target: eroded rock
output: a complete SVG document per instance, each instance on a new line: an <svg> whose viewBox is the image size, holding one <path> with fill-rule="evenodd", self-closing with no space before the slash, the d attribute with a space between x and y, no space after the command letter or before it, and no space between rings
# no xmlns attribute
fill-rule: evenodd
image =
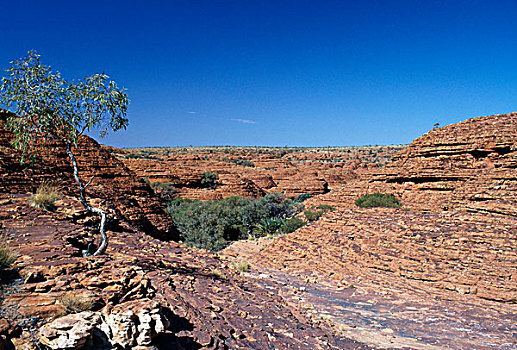
<svg viewBox="0 0 517 350"><path fill-rule="evenodd" d="M108 307L98 312L86 311L61 317L41 327L39 333L39 342L52 349L90 349L111 348L132 349L138 346L146 347L151 346L154 338L169 327L169 323L163 313L159 303L149 300L136 300L120 304L114 307Z"/></svg>

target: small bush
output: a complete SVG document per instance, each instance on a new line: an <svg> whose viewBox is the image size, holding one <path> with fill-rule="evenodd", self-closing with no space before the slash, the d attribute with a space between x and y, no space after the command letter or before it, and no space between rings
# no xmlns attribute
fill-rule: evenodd
<svg viewBox="0 0 517 350"><path fill-rule="evenodd" d="M235 158L237 159L230 159L226 157L224 157L223 160L240 166L255 167L254 163L251 161L247 159Z"/></svg>
<svg viewBox="0 0 517 350"><path fill-rule="evenodd" d="M304 193L299 195L292 201L297 202L299 203L303 202L308 199L312 197L312 194L308 193Z"/></svg>
<svg viewBox="0 0 517 350"><path fill-rule="evenodd" d="M0 269L2 269L9 268L14 261L16 260L17 256L17 254L15 253L9 248L7 246L0 243Z"/></svg>
<svg viewBox="0 0 517 350"><path fill-rule="evenodd" d="M323 215L323 211L315 211L307 210L304 212L306 219L310 222L312 222L317 220Z"/></svg>
<svg viewBox="0 0 517 350"><path fill-rule="evenodd" d="M260 236L271 235L276 233L285 222L285 219L281 218L272 217L270 218L263 219L261 223L257 225L257 232L258 232Z"/></svg>
<svg viewBox="0 0 517 350"><path fill-rule="evenodd" d="M355 204L360 207L364 208L373 207L385 207L389 208L391 207L396 208L400 208L401 204L400 200L395 197L394 195L390 194L375 193L373 194L368 194L361 197L356 200Z"/></svg>
<svg viewBox="0 0 517 350"><path fill-rule="evenodd" d="M285 234L293 232L302 227L307 223L299 217L294 217L284 221L284 222L280 228L280 231Z"/></svg>
<svg viewBox="0 0 517 350"><path fill-rule="evenodd" d="M70 292L65 294L59 299L62 305L64 306L65 312L69 314L92 310L95 306L95 298L90 293L86 292Z"/></svg>
<svg viewBox="0 0 517 350"><path fill-rule="evenodd" d="M231 265L231 267L241 272L247 272L249 269L249 265L248 261L239 261L237 262L233 262Z"/></svg>
<svg viewBox="0 0 517 350"><path fill-rule="evenodd" d="M335 209L336 208L330 205L322 204L318 205L317 208L321 210L325 213L329 212L330 211L334 211Z"/></svg>
<svg viewBox="0 0 517 350"><path fill-rule="evenodd" d="M178 192L173 183L167 182L161 182L157 181L159 182L154 182L150 183L151 188L153 189L155 193L163 202L167 203L173 200Z"/></svg>
<svg viewBox="0 0 517 350"><path fill-rule="evenodd" d="M30 197L29 202L33 204L37 208L48 210L53 210L55 201L59 199L60 195L60 187L56 182L52 181L44 181L39 187L36 192Z"/></svg>
<svg viewBox="0 0 517 350"><path fill-rule="evenodd" d="M216 183L219 179L219 177L216 173L209 171L205 171L202 175L200 182L203 187L208 188L215 188L216 184Z"/></svg>

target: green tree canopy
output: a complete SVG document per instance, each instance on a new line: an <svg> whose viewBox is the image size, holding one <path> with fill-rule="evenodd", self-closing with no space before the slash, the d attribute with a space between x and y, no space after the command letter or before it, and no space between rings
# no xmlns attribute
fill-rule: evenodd
<svg viewBox="0 0 517 350"><path fill-rule="evenodd" d="M68 81L62 78L61 74L48 66L40 64L40 56L34 51L30 51L25 57L11 62L11 67L7 69L8 76L2 78L2 83L0 89L0 102L9 109L14 108L15 117L10 117L7 122L14 135L13 145L22 151L24 157L33 155L35 151L34 142L36 138L60 140L70 145L76 145L78 137L85 132L98 128L102 137L110 130L115 131L128 127L127 113L128 97L124 89L120 89L114 81L110 81L108 76L103 73L93 75L78 81Z"/></svg>
<svg viewBox="0 0 517 350"><path fill-rule="evenodd" d="M0 89L0 103L16 114L7 118L7 126L13 133L13 146L22 151L22 162L35 155L40 144L37 140L56 141L64 146L74 168L74 177L79 187L81 203L89 211L102 217L99 228L102 239L100 246L95 252L88 251L84 254L100 255L106 250L108 242L105 232L106 215L104 210L90 206L85 197L85 189L92 181L93 177L84 185L79 176L77 163L73 150L81 134L98 128L102 137L108 132L127 128L128 121L126 117L129 100L126 91L120 88L103 73L90 76L78 81L68 81L62 78L60 73L40 63L40 56L34 51L29 51L26 57L11 62L11 67L7 69L8 76L2 78Z"/></svg>

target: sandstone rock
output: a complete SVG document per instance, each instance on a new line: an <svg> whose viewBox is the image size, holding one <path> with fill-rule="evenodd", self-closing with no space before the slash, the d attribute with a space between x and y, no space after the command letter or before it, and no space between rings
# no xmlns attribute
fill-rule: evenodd
<svg viewBox="0 0 517 350"><path fill-rule="evenodd" d="M162 313L160 306L157 302L149 300L138 300L128 302L103 310L105 329L112 344L124 348L129 348L135 346L150 346L154 337L163 332L169 327L168 321Z"/></svg>
<svg viewBox="0 0 517 350"><path fill-rule="evenodd" d="M164 316L158 303L150 300L136 300L117 305L112 308L106 308L99 312L86 311L61 317L41 327L39 334L40 342L52 349L89 349L112 348L132 349L138 346L151 347L153 339L159 334L164 332L169 326L168 320Z"/></svg>
<svg viewBox="0 0 517 350"><path fill-rule="evenodd" d="M82 136L79 140L75 154L80 168L80 176L85 179L95 176L92 184L88 187L87 194L88 199L93 201L97 200L103 208L114 213L111 218L123 225L129 225L161 238L173 239L178 237L178 233L169 217L165 214L158 199L154 196L151 189L121 162L112 156L95 141L87 136ZM34 192L41 182L45 180L59 180L65 193L77 197L77 186L73 177L72 167L63 148L55 144L46 144L38 154L44 159L35 167L25 167L20 164L20 153L10 146L12 136L5 127L6 118L10 113L0 108L0 192L9 193L19 193Z"/></svg>
<svg viewBox="0 0 517 350"><path fill-rule="evenodd" d="M284 151L280 150L262 150L234 149L230 155L227 150L209 149L174 149L130 150L118 151L119 158L132 170L140 176L148 178L152 182L172 183L181 197L204 200L220 199L235 195L256 198L270 192L281 192L292 198L304 193L319 194L326 193L329 189L344 183L375 166L363 160L379 161L388 159L393 152L404 147L389 146L377 151L375 157L368 158L366 153L371 150L355 150L355 155L344 149L322 152L311 150ZM201 187L200 180L203 172L208 170L217 173L219 180L215 189L206 189ZM231 161L245 159L253 163L254 167L236 165ZM358 159L360 153L362 161Z"/></svg>
<svg viewBox="0 0 517 350"><path fill-rule="evenodd" d="M39 340L43 345L47 346L51 349L81 349L85 347L89 341L91 341L95 329L100 326L102 320L100 313L88 311L64 316L44 325L39 332Z"/></svg>

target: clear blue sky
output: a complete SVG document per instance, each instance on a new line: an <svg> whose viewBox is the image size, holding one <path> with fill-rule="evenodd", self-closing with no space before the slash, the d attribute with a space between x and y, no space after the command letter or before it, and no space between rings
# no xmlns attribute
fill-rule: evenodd
<svg viewBox="0 0 517 350"><path fill-rule="evenodd" d="M7 68L10 60L24 56L29 49L36 49L42 56L42 62L50 65L70 80L103 71L128 90L131 101L129 112L130 125L127 131L111 135L100 142L116 146L185 145L244 145L309 146L407 143L431 129L436 122L445 125L476 116L517 111L517 0L463 1L385 1L289 0L181 1L31 1L0 1L0 67Z"/></svg>

